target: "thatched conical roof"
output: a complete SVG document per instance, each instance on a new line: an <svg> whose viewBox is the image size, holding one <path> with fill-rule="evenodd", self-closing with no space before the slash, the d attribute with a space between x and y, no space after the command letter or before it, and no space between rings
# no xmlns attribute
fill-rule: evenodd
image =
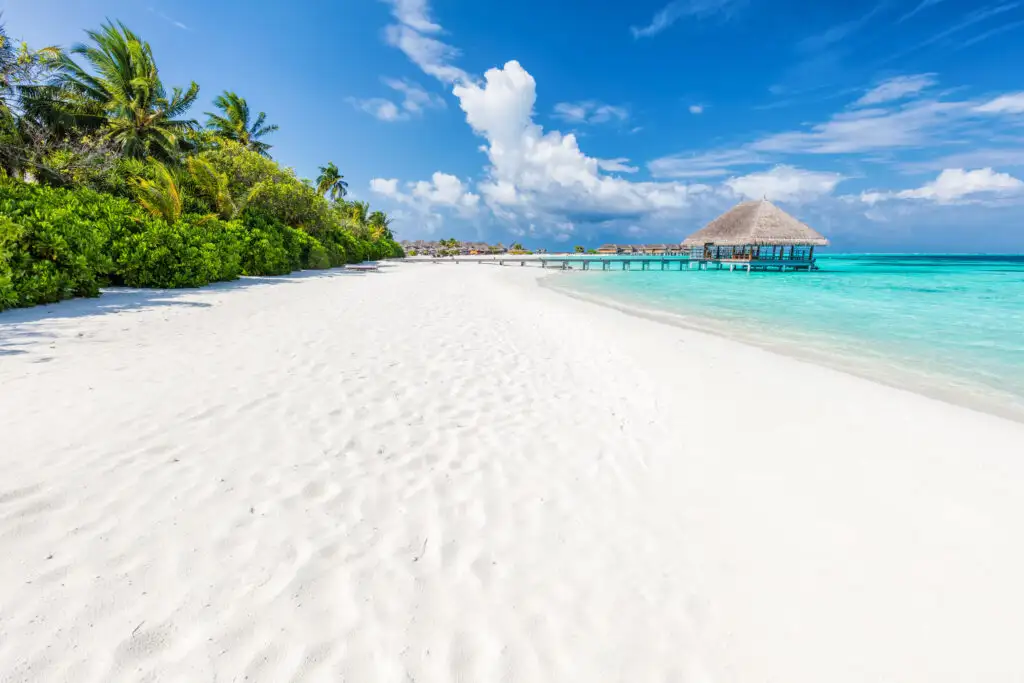
<svg viewBox="0 0 1024 683"><path fill-rule="evenodd" d="M681 244L685 247L701 246L708 244L727 246L754 245L782 246L799 245L827 246L829 242L825 237L765 199L758 201L751 201L740 203L685 239Z"/></svg>

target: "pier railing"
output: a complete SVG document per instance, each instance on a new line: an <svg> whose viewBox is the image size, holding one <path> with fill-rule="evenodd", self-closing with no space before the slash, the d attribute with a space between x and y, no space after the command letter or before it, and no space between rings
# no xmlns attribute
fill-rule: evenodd
<svg viewBox="0 0 1024 683"><path fill-rule="evenodd" d="M545 269L571 270L678 271L694 269L701 270L715 269L742 270L747 272L756 271L817 270L813 259L779 259L705 258L684 255L611 257L607 256L548 256L526 255L500 255L491 257L450 257L423 259L413 259L422 262L465 264L474 263L486 265L509 266L538 266Z"/></svg>

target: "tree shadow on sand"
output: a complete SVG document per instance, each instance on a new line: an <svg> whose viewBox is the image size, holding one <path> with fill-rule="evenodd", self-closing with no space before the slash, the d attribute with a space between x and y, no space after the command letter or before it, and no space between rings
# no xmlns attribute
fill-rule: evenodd
<svg viewBox="0 0 1024 683"><path fill-rule="evenodd" d="M372 277L387 273L388 264L381 264L379 271L359 271L339 269L302 271L280 276L246 276L234 281L213 283L199 288L165 289L139 289L123 287L104 288L98 298L80 298L27 308L11 309L0 313L0 357L28 353L27 348L57 335L38 328L36 324L50 321L120 313L124 311L162 307L178 307L209 308L211 303L185 298L190 295L287 284L313 279L330 279L342 277Z"/></svg>

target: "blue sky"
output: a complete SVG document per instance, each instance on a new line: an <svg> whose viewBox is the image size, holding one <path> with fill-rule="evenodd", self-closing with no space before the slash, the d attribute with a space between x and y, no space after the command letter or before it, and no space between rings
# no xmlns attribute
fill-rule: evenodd
<svg viewBox="0 0 1024 683"><path fill-rule="evenodd" d="M789 0L690 0L469 2L462 0L357 0L306 3L115 0L0 0L8 32L34 45L74 43L106 17L121 19L151 42L167 85L201 84L198 119L221 90L232 88L282 128L273 138L275 157L308 178L326 161L336 161L350 183L350 193L392 213L400 237L483 239L541 246L678 240L739 200L766 196L829 236L837 250L1024 251L1024 0L881 0L839 4Z"/></svg>

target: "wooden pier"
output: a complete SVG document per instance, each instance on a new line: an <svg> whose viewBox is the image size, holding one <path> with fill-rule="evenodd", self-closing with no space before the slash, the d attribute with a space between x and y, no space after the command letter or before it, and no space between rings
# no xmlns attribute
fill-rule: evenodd
<svg viewBox="0 0 1024 683"><path fill-rule="evenodd" d="M490 258L466 258L454 257L433 260L437 263L473 263L503 266L514 266L539 265L545 269L574 270L608 270L670 271L724 269L731 271L804 271L817 270L814 260L766 259L702 258L685 256L650 256L618 257L501 255Z"/></svg>

